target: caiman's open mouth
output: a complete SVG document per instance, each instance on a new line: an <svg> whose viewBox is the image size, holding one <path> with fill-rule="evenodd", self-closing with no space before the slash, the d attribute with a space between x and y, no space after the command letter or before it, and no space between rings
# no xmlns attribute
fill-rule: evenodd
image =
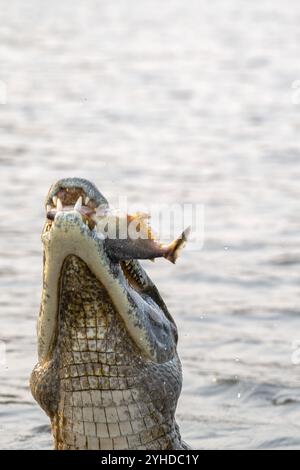
<svg viewBox="0 0 300 470"><path fill-rule="evenodd" d="M116 310L122 319L129 334L145 358L152 361L160 363L165 362L173 358L176 351L177 335L176 327L168 311L155 286L137 261L129 260L117 262L110 257L106 249L102 234L98 233L94 217L98 212L108 209L108 202L92 183L76 177L59 181L50 190L46 200L46 207L47 219L42 236L44 247L44 286L38 327L39 357L40 363L51 359L55 345L57 334L59 305L60 301L61 275L64 263L68 256L73 255L84 261L90 270L104 287Z"/></svg>

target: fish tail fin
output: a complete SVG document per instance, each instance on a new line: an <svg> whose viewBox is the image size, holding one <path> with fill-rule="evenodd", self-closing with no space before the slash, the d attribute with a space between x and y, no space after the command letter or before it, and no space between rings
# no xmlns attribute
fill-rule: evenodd
<svg viewBox="0 0 300 470"><path fill-rule="evenodd" d="M191 227L186 228L180 237L175 240L167 247L166 252L164 256L165 258L174 264L175 264L182 250L185 246L187 242L191 232Z"/></svg>

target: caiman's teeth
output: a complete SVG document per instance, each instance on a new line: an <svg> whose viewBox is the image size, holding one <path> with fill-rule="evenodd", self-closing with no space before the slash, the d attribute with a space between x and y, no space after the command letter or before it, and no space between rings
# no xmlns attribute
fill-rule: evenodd
<svg viewBox="0 0 300 470"><path fill-rule="evenodd" d="M82 196L80 196L77 201L74 207L74 211L75 210L79 212L81 210L82 204Z"/></svg>
<svg viewBox="0 0 300 470"><path fill-rule="evenodd" d="M63 205L60 199L58 197L57 199L57 211L63 211Z"/></svg>
<svg viewBox="0 0 300 470"><path fill-rule="evenodd" d="M57 196L55 196L52 198L54 205L55 207L57 204L57 198L58 200Z"/></svg>
<svg viewBox="0 0 300 470"><path fill-rule="evenodd" d="M51 205L48 204L46 207L47 213L51 211L52 208Z"/></svg>
<svg viewBox="0 0 300 470"><path fill-rule="evenodd" d="M146 282L137 264L132 261L134 260L130 260L128 261L124 261L126 271L131 277L133 279L137 282L140 286L145 287L147 283Z"/></svg>
<svg viewBox="0 0 300 470"><path fill-rule="evenodd" d="M85 205L89 205L88 204L90 200L91 199L87 196L85 199Z"/></svg>

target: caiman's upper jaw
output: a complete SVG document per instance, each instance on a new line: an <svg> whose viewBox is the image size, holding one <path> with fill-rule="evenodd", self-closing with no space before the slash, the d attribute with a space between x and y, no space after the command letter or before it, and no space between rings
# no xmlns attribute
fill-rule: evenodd
<svg viewBox="0 0 300 470"><path fill-rule="evenodd" d="M42 237L45 253L43 297L38 327L39 345L39 358L40 362L51 359L55 343L60 294L60 279L63 265L66 258L72 254L83 260L106 290L116 310L122 319L129 334L145 357L156 362L164 362L173 358L176 350L177 334L176 326L167 311L155 287L144 271L137 265L135 270L130 264L114 262L106 253L104 240L91 223L93 212L100 206L108 207L108 203L92 185L84 180L63 180L52 187L46 202L48 219Z"/></svg>
<svg viewBox="0 0 300 470"><path fill-rule="evenodd" d="M83 198L83 203L90 208L94 209L100 206L108 206L108 202L105 197L101 194L94 184L85 179L79 178L66 178L60 180L51 187L46 199L46 205L52 205L56 206L57 200L59 197L64 205L74 205L80 196L84 197Z"/></svg>
<svg viewBox="0 0 300 470"><path fill-rule="evenodd" d="M92 230L96 224L94 217L97 213L105 213L109 206L107 201L104 197L93 184L86 180L78 178L67 178L60 181L53 185L48 194L46 201L46 210L48 225L48 229L55 217L57 212L64 211L69 211L74 209L81 213L84 221Z"/></svg>

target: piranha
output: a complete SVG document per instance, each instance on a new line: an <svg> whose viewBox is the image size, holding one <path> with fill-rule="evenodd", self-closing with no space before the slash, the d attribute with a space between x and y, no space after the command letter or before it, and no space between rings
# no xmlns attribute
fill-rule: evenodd
<svg viewBox="0 0 300 470"><path fill-rule="evenodd" d="M191 226L184 230L180 237L169 244L164 244L159 241L155 235L149 223L150 215L145 213L127 214L123 214L113 210L109 206L107 201L103 199L97 208L94 202L87 196L79 195L75 205L68 204L73 197L74 188L61 188L51 201L47 201L47 219L54 221L57 213L63 211L70 211L74 210L79 212L90 229L96 231L98 236L104 241L106 251L110 257L116 261L126 261L136 259L148 259L153 261L157 258L164 258L175 264L182 250L185 246L188 240L191 230Z"/></svg>

